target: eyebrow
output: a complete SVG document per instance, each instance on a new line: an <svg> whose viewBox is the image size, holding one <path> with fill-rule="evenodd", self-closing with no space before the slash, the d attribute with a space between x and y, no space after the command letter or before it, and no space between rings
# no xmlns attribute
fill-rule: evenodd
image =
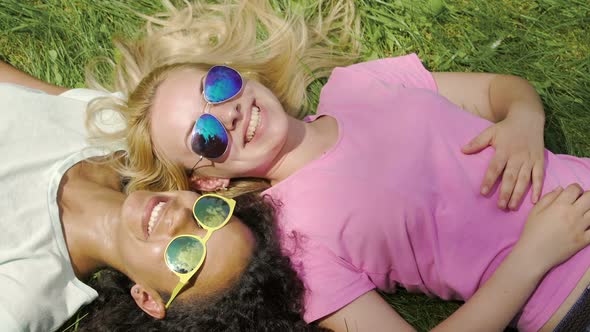
<svg viewBox="0 0 590 332"><path fill-rule="evenodd" d="M184 134L185 140L185 144L190 151L192 151L192 139L188 139L191 135L196 122L197 121L193 122L191 126L189 126L187 131L185 135Z"/></svg>

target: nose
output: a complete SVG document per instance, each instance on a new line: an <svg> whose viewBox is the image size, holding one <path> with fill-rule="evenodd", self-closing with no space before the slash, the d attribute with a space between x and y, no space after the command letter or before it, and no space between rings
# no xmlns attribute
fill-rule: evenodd
<svg viewBox="0 0 590 332"><path fill-rule="evenodd" d="M238 100L233 100L235 101L231 101L219 104L211 105L210 107L210 111L214 116L218 118L220 122L224 125L227 130L230 131L236 129L237 125L242 118L243 117L241 105Z"/></svg>
<svg viewBox="0 0 590 332"><path fill-rule="evenodd" d="M168 221L167 233L170 237L174 237L181 234L195 234L197 229L196 222L193 217L192 208L187 206L183 206L178 200L175 200L170 207L172 211L171 216Z"/></svg>

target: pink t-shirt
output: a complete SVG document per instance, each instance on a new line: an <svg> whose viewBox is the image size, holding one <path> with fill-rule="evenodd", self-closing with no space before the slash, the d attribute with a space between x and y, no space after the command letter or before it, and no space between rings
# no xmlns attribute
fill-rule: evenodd
<svg viewBox="0 0 590 332"><path fill-rule="evenodd" d="M424 68L415 54L401 57L378 60L335 69L321 93L318 115L330 115L338 121L339 139L332 149L265 192L282 203L278 215L284 249L290 253L305 284L305 319L310 322L334 312L374 288L392 292L397 285L446 299L467 300L487 280L516 243L531 208L530 189L516 213L497 209L497 188L491 198L480 196L479 189L494 149L489 148L476 155L464 155L460 148L492 123L468 113L438 94L432 75ZM551 316L575 286L590 264L590 246L547 274L523 309L517 326L524 331L537 331ZM547 150L544 191L577 182L587 189L590 184L590 164L588 159L553 154Z"/></svg>

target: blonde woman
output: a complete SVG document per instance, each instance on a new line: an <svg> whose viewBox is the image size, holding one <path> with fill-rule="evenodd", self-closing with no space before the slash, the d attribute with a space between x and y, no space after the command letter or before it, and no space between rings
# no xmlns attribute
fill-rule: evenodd
<svg viewBox="0 0 590 332"><path fill-rule="evenodd" d="M429 73L416 55L377 60L334 69L323 89L315 116L300 120L294 117L303 106L305 88L313 78L325 76L333 67L349 63L356 50L353 36L357 26L351 2L334 2L328 9L318 5L318 14L304 18L302 13L280 16L264 1L245 1L209 5L196 3L181 11L171 8L167 19L151 19L161 27L151 27L143 40L120 44L123 58L119 64L116 89L126 92L129 101L113 106L127 119L129 127L105 141L127 138L129 142L129 163L111 162L131 178L130 190L192 187L203 191L248 189L235 181L245 178L260 178L271 186L264 193L280 203L279 224L283 248L294 260L306 286L305 319L340 332L353 328L365 331L413 330L375 291L393 291L397 285L446 299L466 300L465 305L434 329L442 331L496 331L512 323L523 331L566 329L585 317L580 312L590 292L584 290L590 282L590 253L586 223L579 223L577 233L558 246L553 240L562 215L554 214L531 236L524 223L528 214L551 204L574 204L583 191L570 187L559 195L560 187L578 181L590 186L590 165L587 160L551 154L543 149L544 114L540 98L528 82L516 77L482 73ZM542 191L553 191L533 209Z"/></svg>

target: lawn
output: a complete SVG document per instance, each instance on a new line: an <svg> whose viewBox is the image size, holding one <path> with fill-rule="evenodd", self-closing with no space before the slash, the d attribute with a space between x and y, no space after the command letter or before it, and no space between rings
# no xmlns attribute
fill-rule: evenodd
<svg viewBox="0 0 590 332"><path fill-rule="evenodd" d="M545 140L548 148L555 152L590 157L590 75L590 3L586 0L393 0L389 1L369 0L356 0L362 24L362 60L417 52L431 71L482 71L520 75L532 82L542 97L547 115ZM115 36L133 36L141 27L144 21L132 11L153 14L162 9L157 1L139 0L0 0L0 58L33 75L56 84L72 87L84 87L84 65L97 57L113 57L111 38ZM459 303L448 303L402 292L401 295L386 296L406 319L420 330L427 330L458 307ZM311 96L317 96L322 82L318 82L311 87ZM287 6L289 1L270 0L280 6ZM299 0L299 4L304 7L313 0Z"/></svg>

